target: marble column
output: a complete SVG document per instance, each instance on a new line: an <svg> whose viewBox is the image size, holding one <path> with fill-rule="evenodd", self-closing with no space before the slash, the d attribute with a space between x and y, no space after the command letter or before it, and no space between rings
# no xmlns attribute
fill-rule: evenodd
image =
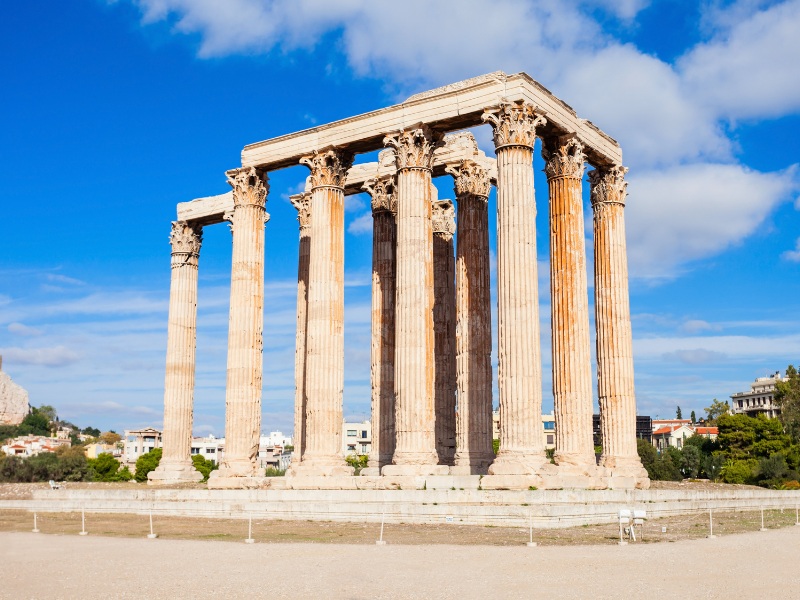
<svg viewBox="0 0 800 600"><path fill-rule="evenodd" d="M300 475L327 476L352 474L353 468L345 465L342 448L344 365L344 185L347 171L352 163L352 155L338 149L326 149L303 158L299 161L311 169L311 230L307 316L305 393L306 397L306 434L301 462L296 471Z"/></svg>
<svg viewBox="0 0 800 600"><path fill-rule="evenodd" d="M546 122L531 104L522 102L505 102L483 114L483 120L492 125L497 158L497 255L498 309L498 382L500 417L500 450L489 470L490 475L534 475L546 462L541 416L542 388L536 236L536 209L532 163L532 153L536 138L536 128Z"/></svg>
<svg viewBox="0 0 800 600"><path fill-rule="evenodd" d="M556 427L555 461L560 466L582 469L596 466L592 430L592 412L591 365L588 298L582 186L585 159L581 142L573 136L562 137L544 140L542 153L546 163L545 168L549 187L550 213L551 323L554 408Z"/></svg>
<svg viewBox="0 0 800 600"><path fill-rule="evenodd" d="M477 162L467 160L446 170L454 177L458 211L457 259L456 278L456 307L458 407L456 470L465 470L470 474L484 474L494 458L492 446L492 415L491 314L488 218L488 200L490 183L487 171Z"/></svg>
<svg viewBox="0 0 800 600"><path fill-rule="evenodd" d="M307 192L290 197L291 202L298 212L299 232L298 284L297 293L295 371L295 405L292 468L300 464L305 444L306 426L306 371L305 366L306 358L307 318L309 271L311 217L310 213L311 193Z"/></svg>
<svg viewBox="0 0 800 600"><path fill-rule="evenodd" d="M392 464L384 467L381 472L386 475L412 475L447 474L448 466L437 466L438 456L436 451L434 399L433 280L433 258L430 191L433 151L441 137L422 125L385 137L384 144L395 148L397 173L397 250L396 305L395 412L396 444Z"/></svg>
<svg viewBox="0 0 800 600"><path fill-rule="evenodd" d="M202 227L183 221L172 222L170 241L172 248L170 294L164 403L163 454L158 468L148 474L148 483L155 484L202 480L202 476L193 466L190 453L192 437L193 405L197 317L198 269L199 254L202 241Z"/></svg>
<svg viewBox="0 0 800 600"><path fill-rule="evenodd" d="M649 482L638 455L636 432L636 406L634 384L633 358L624 213L627 182L623 179L628 169L622 166L595 169L589 172L593 213L596 341L598 389L602 437L601 466L611 468L613 476L634 477L636 487L647 487Z"/></svg>
<svg viewBox="0 0 800 600"><path fill-rule="evenodd" d="M265 208L268 186L266 174L251 168L240 168L228 172L228 182L233 188L234 209L229 216L233 237L226 393L225 455L218 470L211 472L209 487L236 487L250 484L240 479L263 475L264 469L259 466L258 455L261 424L261 410L263 363L263 327L264 255L265 225L269 218Z"/></svg>
<svg viewBox="0 0 800 600"><path fill-rule="evenodd" d="M371 409L372 443L368 466L371 474L379 474L379 468L391 463L395 443L395 399L394 395L395 373L395 290L397 230L395 216L397 210L394 176L389 176L367 182L363 188L370 194L373 219L371 345Z"/></svg>
<svg viewBox="0 0 800 600"><path fill-rule="evenodd" d="M436 201L432 203L433 256L434 282L434 306L433 310L434 332L434 349L435 379L434 392L436 448L440 464L453 466L456 445L456 337L455 260L454 256L453 235L456 229L454 207L450 200Z"/></svg>

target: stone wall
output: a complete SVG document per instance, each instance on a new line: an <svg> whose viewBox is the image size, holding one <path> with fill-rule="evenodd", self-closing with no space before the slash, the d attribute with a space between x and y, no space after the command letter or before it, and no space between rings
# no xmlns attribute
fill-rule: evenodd
<svg viewBox="0 0 800 600"><path fill-rule="evenodd" d="M0 370L0 425L19 425L28 414L30 410L28 398L28 393L24 388L13 382L10 376Z"/></svg>

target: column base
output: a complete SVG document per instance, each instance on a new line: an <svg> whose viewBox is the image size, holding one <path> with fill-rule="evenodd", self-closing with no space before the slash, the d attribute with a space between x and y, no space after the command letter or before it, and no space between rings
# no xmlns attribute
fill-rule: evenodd
<svg viewBox="0 0 800 600"><path fill-rule="evenodd" d="M148 473L148 485L166 485L180 483L194 483L202 481L203 475L195 469L194 465L190 462L162 463L155 470Z"/></svg>
<svg viewBox="0 0 800 600"><path fill-rule="evenodd" d="M265 469L258 467L248 459L223 461L219 469L212 471L209 477L208 484L209 489L245 489L261 487L265 478Z"/></svg>
<svg viewBox="0 0 800 600"><path fill-rule="evenodd" d="M404 476L414 477L438 475L449 475L451 467L446 465L430 464L394 464L384 466L381 470L381 475L392 477L406 477Z"/></svg>
<svg viewBox="0 0 800 600"><path fill-rule="evenodd" d="M292 465L286 473L286 477L353 477L355 471L354 467L347 465L341 457L335 456L324 456L320 457L305 457L298 465Z"/></svg>
<svg viewBox="0 0 800 600"><path fill-rule="evenodd" d="M488 475L536 475L542 472L543 468L550 463L544 453L526 453L507 451L501 450L488 468Z"/></svg>
<svg viewBox="0 0 800 600"><path fill-rule="evenodd" d="M646 470L642 465L640 460L637 455L636 457L603 457L601 460L601 467L605 468L610 472L609 487L617 489L649 489L650 485L649 477Z"/></svg>
<svg viewBox="0 0 800 600"><path fill-rule="evenodd" d="M490 466L495 458L493 454L489 455L481 453L476 453L472 454L466 453L462 453L455 456L455 465L450 468L450 473L454 475L486 475Z"/></svg>

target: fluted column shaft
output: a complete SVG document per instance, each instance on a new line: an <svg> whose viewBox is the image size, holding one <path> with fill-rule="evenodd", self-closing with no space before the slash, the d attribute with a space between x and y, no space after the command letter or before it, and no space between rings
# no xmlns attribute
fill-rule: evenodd
<svg viewBox="0 0 800 600"><path fill-rule="evenodd" d="M431 168L435 136L426 128L422 127L386 137L385 144L395 146L397 158L397 233L395 403L396 444L392 464L385 467L383 472L390 474L406 473L402 466L417 467L435 466L438 460L435 436L434 388L433 283L431 205L430 198Z"/></svg>
<svg viewBox="0 0 800 600"><path fill-rule="evenodd" d="M552 362L556 444L555 459L557 464L584 466L595 464L592 434L592 404L590 338L582 189L581 182L584 170L584 157L581 143L574 137L546 141L543 151L550 194L550 237Z"/></svg>
<svg viewBox="0 0 800 600"><path fill-rule="evenodd" d="M633 359L624 214L626 187L624 180L626 168L618 166L589 172L592 189L594 252L596 344L597 351L598 393L603 441L601 465L609 468L630 467L641 469L636 440L636 407L634 385Z"/></svg>
<svg viewBox="0 0 800 600"><path fill-rule="evenodd" d="M532 153L536 137L535 128L546 121L528 103L502 103L500 107L486 112L483 118L492 124L497 156L497 250L498 314L498 383L500 414L500 448L494 463L489 469L489 474L534 474L545 461L541 416L542 388L535 216L536 210L532 164Z"/></svg>
<svg viewBox="0 0 800 600"><path fill-rule="evenodd" d="M372 197L373 226L372 281L371 389L372 445L368 466L379 468L391 463L395 442L395 407L394 396L395 374L395 291L397 230L395 218L396 203L393 177L368 183L366 187Z"/></svg>
<svg viewBox="0 0 800 600"><path fill-rule="evenodd" d="M302 459L306 433L306 350L308 294L311 232L310 211L311 193L305 193L291 198L293 204L298 211L299 233L298 281L297 298L295 370L295 403L293 451L292 460L293 466L298 465Z"/></svg>
<svg viewBox="0 0 800 600"><path fill-rule="evenodd" d="M435 384L434 391L436 448L440 464L453 465L456 442L456 344L455 267L453 236L455 231L454 208L450 200L432 202L434 292L434 305L433 312L434 330Z"/></svg>
<svg viewBox="0 0 800 600"><path fill-rule="evenodd" d="M183 221L172 222L171 244L172 248L170 294L165 384L163 434L162 441L163 454L158 470L149 480L198 480L203 477L193 467L190 453L192 434L197 318L198 270L199 253L202 240L202 228Z"/></svg>
<svg viewBox="0 0 800 600"><path fill-rule="evenodd" d="M458 405L456 466L469 468L470 472L483 473L493 460L492 439L491 309L488 216L489 179L485 170L474 162L465 161L457 168L448 170L454 175L458 212L457 263L456 269L457 371Z"/></svg>
<svg viewBox="0 0 800 600"><path fill-rule="evenodd" d="M321 474L345 471L342 447L344 360L344 196L343 184L347 170L352 163L352 157L336 150L326 150L300 160L311 169L311 226L306 351L306 434L300 468L307 466L322 469Z"/></svg>
<svg viewBox="0 0 800 600"><path fill-rule="evenodd" d="M249 167L229 172L229 183L233 187L234 209L230 218L233 237L226 396L225 455L219 470L215 472L214 478L255 476L264 471L258 465L258 451L260 434L263 364L263 314L265 222L269 219L264 207L268 190L266 176Z"/></svg>

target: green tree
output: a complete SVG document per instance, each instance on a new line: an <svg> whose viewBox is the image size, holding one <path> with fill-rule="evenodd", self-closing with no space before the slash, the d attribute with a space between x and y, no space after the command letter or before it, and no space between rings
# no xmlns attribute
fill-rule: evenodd
<svg viewBox="0 0 800 600"><path fill-rule="evenodd" d="M89 472L88 462L83 450L82 446L72 447L61 447L56 450L56 455L59 459L58 471L54 479L61 481L82 481L86 480Z"/></svg>
<svg viewBox="0 0 800 600"><path fill-rule="evenodd" d="M721 478L725 483L738 484L754 483L756 476L756 470L759 462L754 459L745 459L743 460L731 460L726 463L721 472Z"/></svg>
<svg viewBox="0 0 800 600"><path fill-rule="evenodd" d="M156 448L142 455L136 460L135 473L134 477L137 482L146 482L148 473L156 469L160 462L162 455L162 448Z"/></svg>
<svg viewBox="0 0 800 600"><path fill-rule="evenodd" d="M101 433L98 437L98 441L104 444L109 445L114 445L121 441L121 436L113 431L109 431Z"/></svg>
<svg viewBox="0 0 800 600"><path fill-rule="evenodd" d="M703 457L701 450L695 445L686 444L682 450L680 471L685 478L697 478L701 472Z"/></svg>
<svg viewBox="0 0 800 600"><path fill-rule="evenodd" d="M203 476L202 482L206 482L210 475L211 471L215 470L219 467L217 464L199 454L192 455L192 461L194 466Z"/></svg>
<svg viewBox="0 0 800 600"><path fill-rule="evenodd" d="M81 433L92 437L96 437L100 436L101 433L99 429L92 427L87 427L83 429Z"/></svg>
<svg viewBox="0 0 800 600"><path fill-rule="evenodd" d="M707 414L707 421L709 425L714 425L719 417L729 412L730 408L727 402L718 401L716 398L712 400L712 404L704 409Z"/></svg>
<svg viewBox="0 0 800 600"><path fill-rule="evenodd" d="M49 425L53 424L58 422L57 412L55 408L49 405L42 405L35 410L47 420Z"/></svg>
<svg viewBox="0 0 800 600"><path fill-rule="evenodd" d="M499 447L500 441L499 439L493 439L492 441L493 451L495 455L497 455L499 451Z"/></svg>
<svg viewBox="0 0 800 600"><path fill-rule="evenodd" d="M800 375L793 365L789 365L786 370L786 381L782 381L776 382L775 401L781 408L781 413L780 418L786 430L792 437L796 441L800 441Z"/></svg>
<svg viewBox="0 0 800 600"><path fill-rule="evenodd" d="M50 421L46 415L40 413L38 408L32 408L31 412L24 418L18 429L18 435L34 435L49 436L51 432L50 429Z"/></svg>
<svg viewBox="0 0 800 600"><path fill-rule="evenodd" d="M712 481L715 481L719 480L725 461L724 457L718 452L711 455L707 455L703 461L703 471L707 478Z"/></svg>
<svg viewBox="0 0 800 600"><path fill-rule="evenodd" d="M639 438L637 441L637 451L643 466L648 471L648 475L652 480L654 477L654 470L653 468L658 456L656 449L652 444L643 439Z"/></svg>
<svg viewBox="0 0 800 600"><path fill-rule="evenodd" d="M680 420L681 418L682 420L682 412L680 406L676 406L676 419Z"/></svg>
<svg viewBox="0 0 800 600"><path fill-rule="evenodd" d="M367 467L368 463L368 455L361 455L349 454L345 459L346 463L351 466L355 468L355 475L359 475L361 470Z"/></svg>
<svg viewBox="0 0 800 600"><path fill-rule="evenodd" d="M767 487L778 488L786 478L789 470L785 457L779 453L775 453L767 458L760 458L756 471L756 475L760 485Z"/></svg>
<svg viewBox="0 0 800 600"><path fill-rule="evenodd" d="M692 410L690 414L690 417L692 424L696 424L696 415L694 410Z"/></svg>
<svg viewBox="0 0 800 600"><path fill-rule="evenodd" d="M120 462L108 453L100 453L96 459L90 459L87 461L89 469L89 476L95 481L111 482L122 481L130 479L130 473L127 467L120 469Z"/></svg>

